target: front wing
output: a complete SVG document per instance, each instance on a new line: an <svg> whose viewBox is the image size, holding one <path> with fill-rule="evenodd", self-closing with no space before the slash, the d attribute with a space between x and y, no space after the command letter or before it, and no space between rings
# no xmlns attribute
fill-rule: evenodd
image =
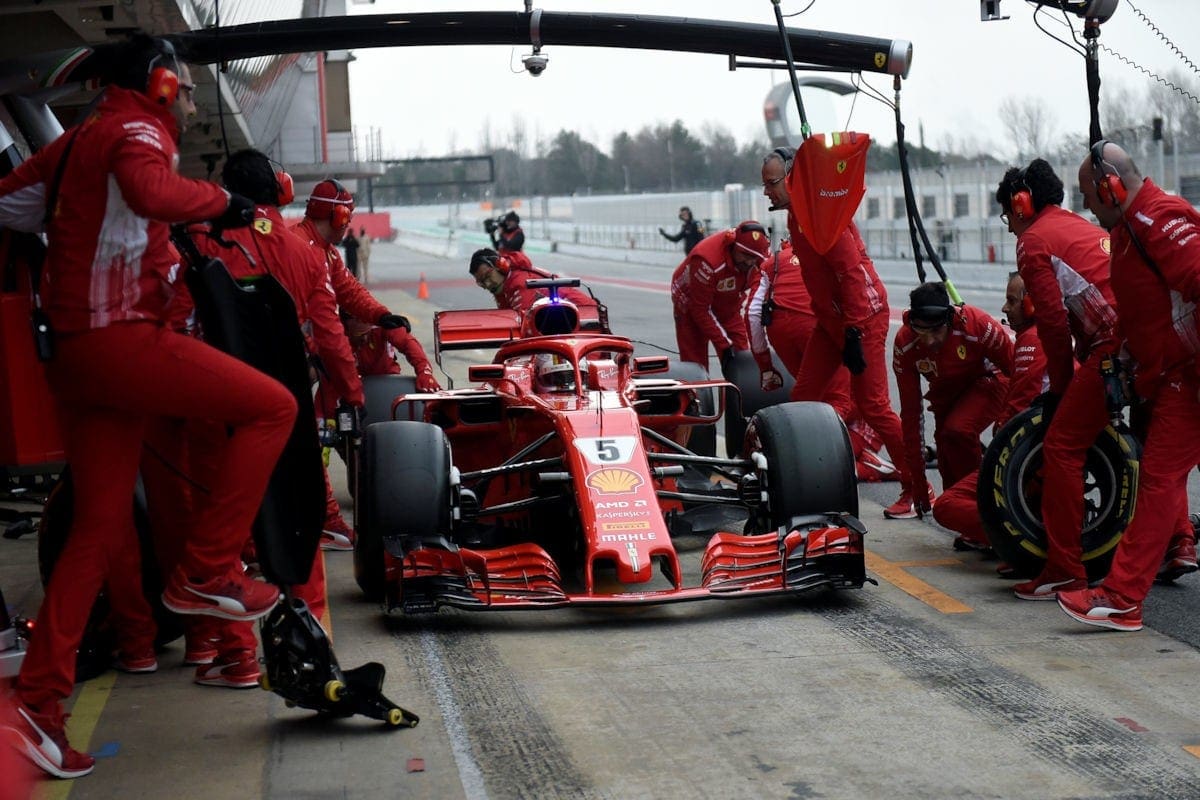
<svg viewBox="0 0 1200 800"><path fill-rule="evenodd" d="M729 599L801 593L820 588L861 588L866 581L864 547L865 528L856 518L838 513L795 517L790 524L768 533L753 536L719 531L709 541L700 562L700 585L682 586L681 576L673 576L673 588L637 590L636 586L620 585L616 591L573 591L567 587L557 564L540 545L526 543L488 550L423 545L399 553L399 540L386 541L387 610L400 609L406 614L429 613L445 606L471 610L502 610L576 606L650 605L718 598Z"/></svg>

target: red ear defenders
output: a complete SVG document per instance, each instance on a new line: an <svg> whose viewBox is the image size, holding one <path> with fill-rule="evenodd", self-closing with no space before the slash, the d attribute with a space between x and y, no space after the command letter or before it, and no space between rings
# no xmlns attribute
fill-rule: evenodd
<svg viewBox="0 0 1200 800"><path fill-rule="evenodd" d="M1120 177L1115 172L1111 173L1105 169L1106 162L1103 155L1103 149L1109 142L1105 138L1093 144L1090 151L1094 174L1093 179L1099 199L1104 203L1114 206L1120 206L1127 199L1128 191Z"/></svg>
<svg viewBox="0 0 1200 800"><path fill-rule="evenodd" d="M1026 220L1032 218L1035 213L1034 203L1031 192L1026 183L1026 167L1019 171L1013 193L1010 199L1010 204L1012 211L1016 216L1018 220Z"/></svg>
<svg viewBox="0 0 1200 800"><path fill-rule="evenodd" d="M294 201L294 183L292 178L286 171L280 170L274 173L277 186L276 205L281 207L286 206Z"/></svg>
<svg viewBox="0 0 1200 800"><path fill-rule="evenodd" d="M488 263L494 268L498 270L503 275L508 275L511 269L511 262L505 257L501 255L498 255L491 258Z"/></svg>
<svg viewBox="0 0 1200 800"><path fill-rule="evenodd" d="M1027 293L1025 293L1021 302L1021 310L1024 317L1031 318L1035 315L1035 307L1031 296Z"/></svg>
<svg viewBox="0 0 1200 800"><path fill-rule="evenodd" d="M159 40L160 53L151 60L148 69L148 75L146 93L150 99L160 105L167 106L173 105L178 96L180 86L178 61L173 46L167 40ZM168 60L172 66L168 67L161 64Z"/></svg>

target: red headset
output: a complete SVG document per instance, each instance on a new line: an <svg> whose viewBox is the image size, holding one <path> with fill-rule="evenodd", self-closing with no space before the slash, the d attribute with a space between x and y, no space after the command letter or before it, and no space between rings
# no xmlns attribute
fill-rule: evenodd
<svg viewBox="0 0 1200 800"><path fill-rule="evenodd" d="M281 169L275 172L275 178L277 187L276 200L276 205L282 207L290 204L295 200L294 191L294 182L291 176L285 171Z"/></svg>
<svg viewBox="0 0 1200 800"><path fill-rule="evenodd" d="M1035 209L1031 191L1028 187L1026 181L1026 168L1022 168L1019 172L1013 187L1014 191L1011 196L1010 203L1011 208L1018 220L1024 220L1032 218L1035 213Z"/></svg>
<svg viewBox="0 0 1200 800"><path fill-rule="evenodd" d="M1021 303L1021 310L1024 317L1028 319L1033 317L1035 313L1035 307L1031 296L1026 292L1023 296Z"/></svg>
<svg viewBox="0 0 1200 800"><path fill-rule="evenodd" d="M169 106L174 104L178 96L180 85L178 60L173 45L167 40L157 40L159 51L149 63L146 93L150 99L160 105ZM167 60L171 61L172 67L162 66L161 63Z"/></svg>
<svg viewBox="0 0 1200 800"><path fill-rule="evenodd" d="M508 275L512 265L509 259L502 255L497 254L496 256L490 258L489 262L491 266L499 271L503 275Z"/></svg>
<svg viewBox="0 0 1200 800"><path fill-rule="evenodd" d="M341 200L337 198L342 194L351 197L350 192L336 179L329 178L317 184L307 203L305 215L313 219L328 219L335 230L347 227L352 219L354 208L353 200ZM316 188L327 183L335 189L335 195L332 199L315 196ZM321 207L322 203L329 207L328 211Z"/></svg>
<svg viewBox="0 0 1200 800"><path fill-rule="evenodd" d="M1104 203L1114 206L1121 206L1128 197L1128 190L1119 175L1115 173L1115 167L1104 160L1103 149L1110 142L1103 138L1091 146L1091 157L1093 168L1093 179L1099 199ZM1111 174L1105 168L1106 164L1114 170Z"/></svg>

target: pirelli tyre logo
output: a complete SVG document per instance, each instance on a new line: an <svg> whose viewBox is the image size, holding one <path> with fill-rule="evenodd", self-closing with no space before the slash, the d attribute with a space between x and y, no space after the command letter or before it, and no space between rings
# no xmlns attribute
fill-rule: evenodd
<svg viewBox="0 0 1200 800"><path fill-rule="evenodd" d="M607 531L632 531L649 530L651 526L648 520L640 520L642 521L620 522L608 522L602 523L602 530Z"/></svg>
<svg viewBox="0 0 1200 800"><path fill-rule="evenodd" d="M635 471L622 468L607 468L590 473L586 481L586 485L600 494L628 494L636 491L644 482L641 476Z"/></svg>

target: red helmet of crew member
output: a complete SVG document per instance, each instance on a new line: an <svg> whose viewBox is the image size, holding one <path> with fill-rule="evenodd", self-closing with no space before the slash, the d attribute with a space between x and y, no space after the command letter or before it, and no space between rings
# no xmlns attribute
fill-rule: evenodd
<svg viewBox="0 0 1200 800"><path fill-rule="evenodd" d="M755 266L770 256L770 237L766 230L759 222L752 220L742 221L736 228L726 234L730 240L730 251L736 266L741 270L744 265Z"/></svg>
<svg viewBox="0 0 1200 800"><path fill-rule="evenodd" d="M336 244L342 240L348 230L354 211L354 196L338 181L332 178L323 180L315 185L306 204L305 216L311 219L328 221L335 237L331 244Z"/></svg>
<svg viewBox="0 0 1200 800"><path fill-rule="evenodd" d="M522 318L522 337L558 335L573 333L579 329L579 314L575 305L569 301L557 297L537 299Z"/></svg>

